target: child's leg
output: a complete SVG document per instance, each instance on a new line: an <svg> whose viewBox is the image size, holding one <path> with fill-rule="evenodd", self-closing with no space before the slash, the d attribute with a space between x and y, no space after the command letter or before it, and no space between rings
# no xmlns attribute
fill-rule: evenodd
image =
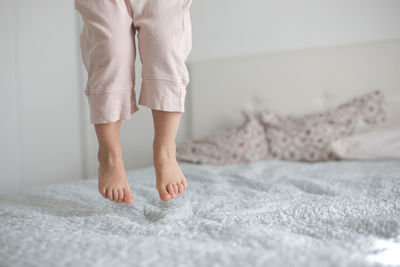
<svg viewBox="0 0 400 267"><path fill-rule="evenodd" d="M95 129L99 144L98 159L99 160L98 175L99 180L98 185L99 191L104 197L116 202L124 202L128 204L133 203L133 197L126 176L121 147L120 142L120 130L121 120L114 123L95 124Z"/></svg>
<svg viewBox="0 0 400 267"><path fill-rule="evenodd" d="M153 155L154 163L156 174L156 186L160 196L163 201L167 201L181 194L186 188L186 179L178 165L176 159L176 147L175 140L179 125L181 116L181 112L168 112L156 110L152 110L154 126Z"/></svg>
<svg viewBox="0 0 400 267"><path fill-rule="evenodd" d="M175 137L179 125L180 113L184 111L186 88L189 81L189 74L184 62L191 49L191 26L189 8L192 0L170 0L166 1L150 0L133 0L97 1L75 0L75 6L82 16L84 22L81 37L82 58L88 73L87 87L85 91L89 102L91 123L95 124L99 142L99 189L103 195L113 200L119 199L123 193L126 202L131 202L129 187L127 184L119 142L119 130L120 120L128 118L138 110L134 89L134 70L135 48L134 35L137 28L142 65L142 87L139 104L151 108L153 112L155 131L154 159L160 196L163 200L168 200L184 189L186 181L176 162L175 155Z"/></svg>
<svg viewBox="0 0 400 267"><path fill-rule="evenodd" d="M88 79L85 94L87 95L90 109L90 122L95 125L99 146L98 158L99 162L98 174L99 178L99 190L104 197L117 202L132 203L133 199L126 176L119 139L119 135L121 120L130 118L132 114L138 110L134 88L135 79L134 74L135 47L132 17L124 0L111 1L107 0L75 0L75 7L82 16L83 26L80 39L81 43L82 60L88 73Z"/></svg>
<svg viewBox="0 0 400 267"><path fill-rule="evenodd" d="M192 40L191 35L190 6L192 0L168 0L164 1L154 0L130 0L134 23L134 27L138 29L138 40L140 57L142 64L142 80L139 104L152 109L155 133L153 147L154 163L157 180L157 187L161 199L167 201L183 192L186 187L186 179L178 165L175 156L176 149L175 140L181 115L185 108L186 87L189 82L189 73L185 63L191 49Z"/></svg>

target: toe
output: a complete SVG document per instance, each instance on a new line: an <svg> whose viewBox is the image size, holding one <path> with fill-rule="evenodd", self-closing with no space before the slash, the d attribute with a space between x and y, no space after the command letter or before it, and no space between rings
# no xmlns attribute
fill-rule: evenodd
<svg viewBox="0 0 400 267"><path fill-rule="evenodd" d="M122 203L124 198L124 196L123 189L121 188L119 189L118 190L118 202Z"/></svg>
<svg viewBox="0 0 400 267"><path fill-rule="evenodd" d="M113 190L113 199L116 203L118 200L118 190L119 189L115 188Z"/></svg>
<svg viewBox="0 0 400 267"><path fill-rule="evenodd" d="M101 195L105 198L107 198L106 191L106 189L104 188L99 188L99 191Z"/></svg>
<svg viewBox="0 0 400 267"><path fill-rule="evenodd" d="M159 195L160 199L164 201L168 201L172 198L171 194L169 194L165 186L163 187L161 187L163 188L159 190Z"/></svg>
<svg viewBox="0 0 400 267"><path fill-rule="evenodd" d="M162 194L160 195L160 199L164 201L169 201L171 199L171 195L168 193L164 194Z"/></svg>
<svg viewBox="0 0 400 267"><path fill-rule="evenodd" d="M184 189L183 184L181 183L179 183L177 184L178 188L178 193L181 194L183 193Z"/></svg>
<svg viewBox="0 0 400 267"><path fill-rule="evenodd" d="M106 191L106 195L109 200L113 200L112 189L111 188L107 188Z"/></svg>
<svg viewBox="0 0 400 267"><path fill-rule="evenodd" d="M173 199L176 195L172 184L170 184L167 186L167 190L168 192L172 197Z"/></svg>
<svg viewBox="0 0 400 267"><path fill-rule="evenodd" d="M176 196L180 195L179 194L178 185L177 184L173 184L173 188Z"/></svg>
<svg viewBox="0 0 400 267"><path fill-rule="evenodd" d="M124 188L124 202L128 204L129 204L133 203L134 199L132 194L130 190L131 189L126 188L125 190Z"/></svg>
<svg viewBox="0 0 400 267"><path fill-rule="evenodd" d="M184 187L185 190L187 188L187 184L185 179L183 179L182 182L181 182Z"/></svg>

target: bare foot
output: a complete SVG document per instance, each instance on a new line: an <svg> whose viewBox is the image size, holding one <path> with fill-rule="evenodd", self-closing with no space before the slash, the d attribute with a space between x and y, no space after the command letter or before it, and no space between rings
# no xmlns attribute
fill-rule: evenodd
<svg viewBox="0 0 400 267"><path fill-rule="evenodd" d="M176 153L176 147L175 143L167 145L154 142L153 145L153 156L156 175L156 187L159 193L161 200L167 201L183 193L187 186L186 179L179 166L175 157Z"/></svg>
<svg viewBox="0 0 400 267"><path fill-rule="evenodd" d="M111 153L104 152L99 150L98 157L99 162L98 173L99 180L98 181L98 187L99 191L103 197L107 198L112 201L119 203L124 203L128 204L132 204L134 199L130 189L130 186L127 180L122 155L111 155Z"/></svg>

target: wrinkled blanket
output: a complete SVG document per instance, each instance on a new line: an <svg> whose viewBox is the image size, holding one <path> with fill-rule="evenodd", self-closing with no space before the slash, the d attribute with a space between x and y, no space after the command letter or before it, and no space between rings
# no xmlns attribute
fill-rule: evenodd
<svg viewBox="0 0 400 267"><path fill-rule="evenodd" d="M181 164L188 181L188 188L183 195L167 203L160 201L155 188L155 174L152 168L127 172L135 198L134 205L116 204L102 198L97 191L97 181L92 179L71 183L42 187L22 193L16 193L0 196L0 266L265 266L384 266L388 264L400 264L400 161L364 161L309 163L270 161L261 161L243 165L228 165L222 166Z"/></svg>

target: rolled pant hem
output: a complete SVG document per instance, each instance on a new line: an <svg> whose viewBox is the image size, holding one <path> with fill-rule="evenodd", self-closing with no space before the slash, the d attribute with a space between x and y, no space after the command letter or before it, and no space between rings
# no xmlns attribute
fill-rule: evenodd
<svg viewBox="0 0 400 267"><path fill-rule="evenodd" d="M162 79L142 79L142 86L138 104L152 109L171 112L185 112L184 107L186 92L186 85L178 82Z"/></svg>
<svg viewBox="0 0 400 267"><path fill-rule="evenodd" d="M112 93L104 94L88 94L87 97L89 103L90 115L90 124L96 124L109 123L116 122L120 120L128 120L131 118L132 114L139 110L138 106L136 104L136 98L135 93L133 88L128 90L123 90Z"/></svg>
<svg viewBox="0 0 400 267"><path fill-rule="evenodd" d="M142 106L144 106L150 109L158 110L168 112L178 112L183 113L186 111L182 108L180 109L172 108L168 108L162 107L158 105L145 103L139 101L138 104Z"/></svg>

